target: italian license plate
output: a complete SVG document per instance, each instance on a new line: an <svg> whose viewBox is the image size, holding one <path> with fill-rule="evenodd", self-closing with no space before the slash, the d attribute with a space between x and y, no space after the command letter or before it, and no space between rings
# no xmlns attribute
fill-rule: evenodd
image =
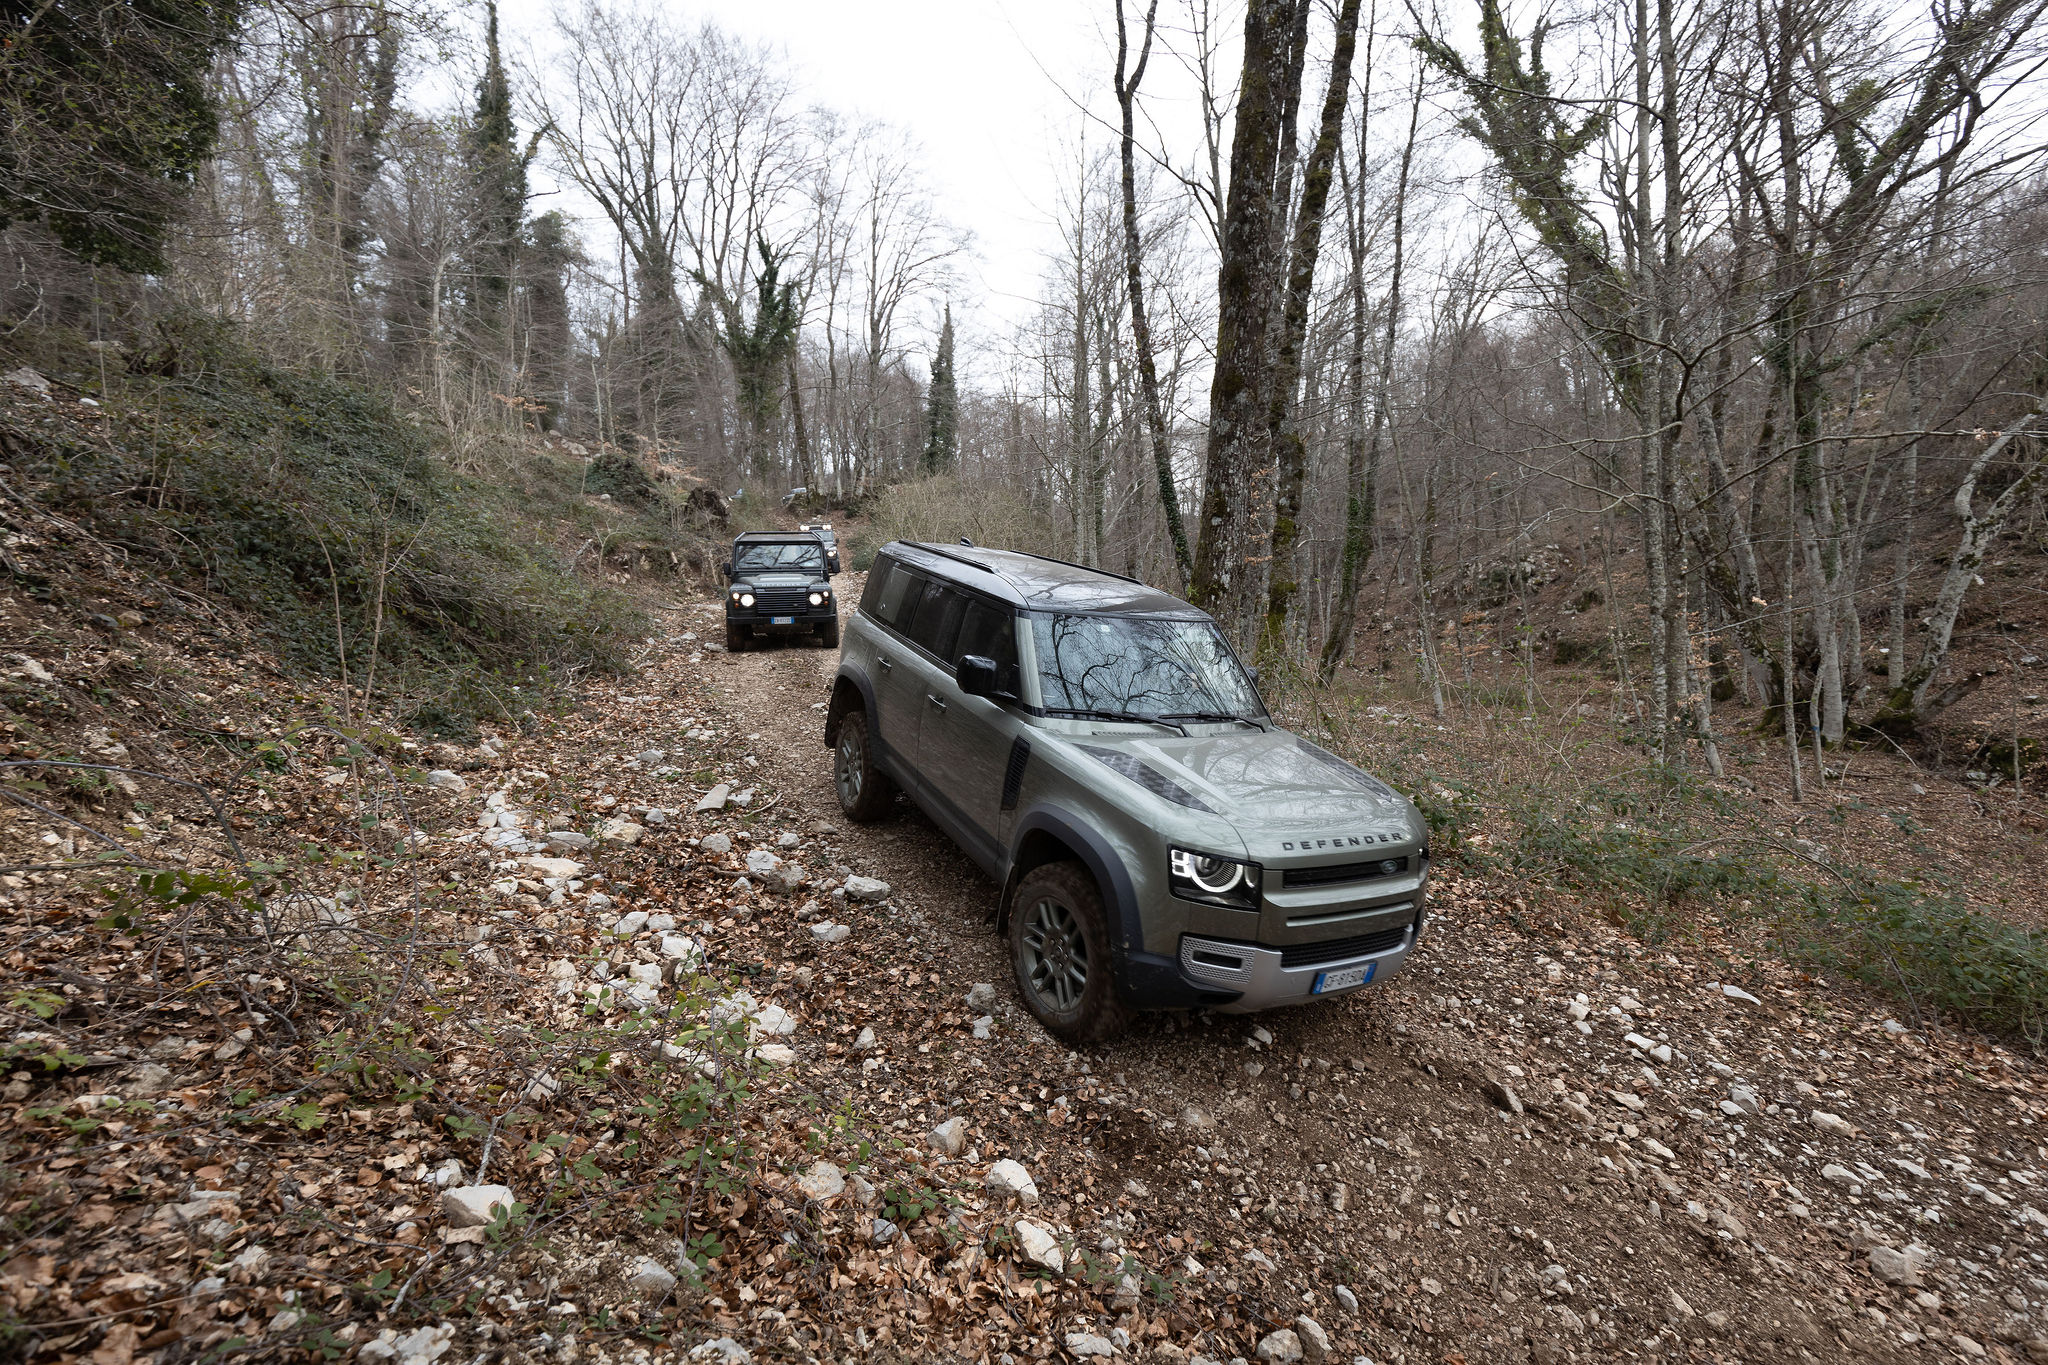
<svg viewBox="0 0 2048 1365"><path fill-rule="evenodd" d="M794 618L791 616L777 616L771 618L770 624L779 626L794 625Z"/></svg>
<svg viewBox="0 0 2048 1365"><path fill-rule="evenodd" d="M1346 989L1371 982L1377 962L1370 962L1358 966L1320 973L1316 977L1311 992L1317 994Z"/></svg>

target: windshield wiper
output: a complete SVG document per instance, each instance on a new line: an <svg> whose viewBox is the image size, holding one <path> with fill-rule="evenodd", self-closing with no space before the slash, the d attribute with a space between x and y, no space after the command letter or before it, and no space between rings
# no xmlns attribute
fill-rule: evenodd
<svg viewBox="0 0 2048 1365"><path fill-rule="evenodd" d="M1046 714L1053 716L1105 720L1118 722L1142 724L1154 724L1174 729L1185 735L1185 729L1169 717L1142 715L1130 712L1092 708L1046 708Z"/></svg>
<svg viewBox="0 0 2048 1365"><path fill-rule="evenodd" d="M1163 721L1234 722L1247 724L1264 731L1266 727L1259 721L1251 717L1225 711L1191 711L1175 713L1163 713L1156 718Z"/></svg>

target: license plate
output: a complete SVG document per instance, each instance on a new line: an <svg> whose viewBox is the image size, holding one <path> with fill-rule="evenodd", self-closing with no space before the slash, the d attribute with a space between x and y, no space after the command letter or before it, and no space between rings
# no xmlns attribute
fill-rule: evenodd
<svg viewBox="0 0 2048 1365"><path fill-rule="evenodd" d="M1358 966L1320 973L1316 976L1311 992L1317 994L1346 989L1371 982L1377 962L1370 962Z"/></svg>
<svg viewBox="0 0 2048 1365"><path fill-rule="evenodd" d="M777 616L771 618L770 624L780 626L794 625L794 618L791 616Z"/></svg>

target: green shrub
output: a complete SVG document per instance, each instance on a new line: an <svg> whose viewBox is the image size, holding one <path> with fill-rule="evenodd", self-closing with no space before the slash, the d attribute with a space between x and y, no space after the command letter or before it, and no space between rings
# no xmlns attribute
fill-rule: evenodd
<svg viewBox="0 0 2048 1365"><path fill-rule="evenodd" d="M1430 826L1433 856L1525 888L1567 890L1646 941L1693 934L1706 921L1749 933L1769 951L1904 998L1914 1011L1935 1010L2040 1049L2048 1040L2048 933L2015 925L1971 904L1958 888L1940 879L1909 880L1833 860L1769 826L1748 801L1680 774L1636 773L1607 781L1561 780L1554 766L1539 780L1504 780L1493 763L1471 763L1467 780L1454 775L1462 756L1430 742L1418 729L1351 698L1287 693L1279 710L1316 716L1328 747L1391 781L1414 800Z"/></svg>
<svg viewBox="0 0 2048 1365"><path fill-rule="evenodd" d="M1904 996L1917 1008L1930 1005L1994 1032L2016 1035L2038 1049L2048 1032L2048 934L2006 923L1976 909L1949 885L1896 879L1862 867L1831 863L1769 834L1742 834L1703 828L1697 819L1717 803L1711 794L1679 788L1655 805L1624 789L1596 788L1577 806L1547 800L1517 800L1503 807L1495 839L1467 853L1515 876L1567 884L1649 940L1683 930L1692 915L1706 913L1756 926L1783 955Z"/></svg>
<svg viewBox="0 0 2048 1365"><path fill-rule="evenodd" d="M364 684L374 657L382 691L424 698L438 728L460 732L482 714L518 714L507 698L551 672L617 666L642 622L623 595L578 578L559 549L531 482L546 473L563 483L562 500L578 496L567 468L524 467L519 485L456 474L432 454L427 432L379 396L327 375L268 367L241 348L229 331L192 324L174 329L178 352L168 374L111 381L104 400L109 436L98 440L57 429L26 432L35 442L28 459L13 445L36 497L154 568L169 604L199 594L231 603L267 627L276 650L292 664Z"/></svg>

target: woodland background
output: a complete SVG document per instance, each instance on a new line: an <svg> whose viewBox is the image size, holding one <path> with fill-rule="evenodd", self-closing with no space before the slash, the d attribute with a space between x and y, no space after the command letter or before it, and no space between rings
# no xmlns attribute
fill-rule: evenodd
<svg viewBox="0 0 2048 1365"><path fill-rule="evenodd" d="M1616 715L1666 762L1692 752L1719 770L1715 702L1755 705L1793 768L1852 737L1902 743L2034 646L1951 666L1957 623L1999 555L2042 548L2043 264L2042 3L2018 0L1914 6L1661 0L1543 12L1486 1L1448 14L1348 0L1163 0L1105 8L1100 100L1075 96L1072 170L1037 302L958 353L953 315L973 237L934 197L911 134L807 100L802 75L774 51L667 9L595 2L556 9L545 61L508 55L495 14L390 4L52 2L14 12L0 82L0 306L10 350L105 379L205 373L213 350L367 394L472 490L517 490L536 449L584 460L577 491L618 486L645 501L703 484L765 505L800 486L806 508L877 509L877 531L1009 540L1183 590L1271 670L1328 683L1349 663L1420 689L1439 713L1486 686L1539 708L1538 663L1605 661ZM2039 741L2018 728L1983 765L2022 779ZM1146 101L1168 70L1198 117L1160 123ZM393 529L349 522L336 544L391 548ZM537 169L575 192L543 211L531 185ZM366 549L352 579L384 579Z"/></svg>

